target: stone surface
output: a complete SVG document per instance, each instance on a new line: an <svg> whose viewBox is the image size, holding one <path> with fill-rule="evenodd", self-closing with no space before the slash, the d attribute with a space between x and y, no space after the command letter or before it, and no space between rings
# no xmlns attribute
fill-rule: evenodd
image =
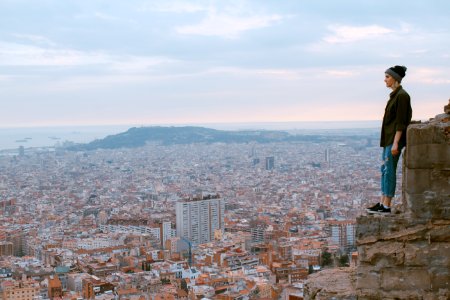
<svg viewBox="0 0 450 300"><path fill-rule="evenodd" d="M359 255L356 277L356 287L359 299L448 299L450 287L450 131L450 117L447 113L437 116L429 122L411 125L408 129L408 143L403 161L402 207L399 214L387 216L368 215L359 217L357 221L356 237Z"/></svg>
<svg viewBox="0 0 450 300"><path fill-rule="evenodd" d="M304 287L305 300L313 300L311 299L320 300L325 299L348 300L354 300L358 299L356 295L355 286L355 268L340 268L336 269L326 269L314 274L310 275Z"/></svg>
<svg viewBox="0 0 450 300"><path fill-rule="evenodd" d="M427 191L421 194L416 194L408 193L405 195L405 199L408 213L415 217L423 218L428 219L441 219L450 220L450 194L444 195L439 195L432 191Z"/></svg>
<svg viewBox="0 0 450 300"><path fill-rule="evenodd" d="M404 250L404 243L400 242L382 241L378 243L376 248L372 244L366 245L359 247L359 261L370 264L375 265L381 261L382 259L382 263L386 265L387 267L395 265L403 265L405 257Z"/></svg>
<svg viewBox="0 0 450 300"><path fill-rule="evenodd" d="M447 144L420 144L418 145L408 145L405 156L406 160L405 163L407 168L412 169L424 169L428 168L435 169L450 169L450 155L448 155L449 148ZM417 161L417 157L422 158Z"/></svg>
<svg viewBox="0 0 450 300"><path fill-rule="evenodd" d="M339 299L428 300L437 300L450 299L450 114L450 103L445 108L445 114L438 115L428 122L409 125L407 132L408 142L402 164L403 177L402 202L398 213L385 216L375 215L365 215L357 218L356 241L359 256L356 269L326 270L310 276L304 290L305 299Z"/></svg>
<svg viewBox="0 0 450 300"><path fill-rule="evenodd" d="M404 173L402 194L403 210L405 214L417 218L439 220L439 219L450 220L450 115L446 113L438 115L433 119L428 122L409 126L407 132L408 143L404 160L403 175Z"/></svg>
<svg viewBox="0 0 450 300"><path fill-rule="evenodd" d="M420 268L406 268L392 267L390 268L384 268L381 272L381 286L380 288L384 291L412 290L419 290L424 291L431 290L431 282L430 275L427 270Z"/></svg>
<svg viewBox="0 0 450 300"><path fill-rule="evenodd" d="M440 224L435 224L427 220L416 218L406 218L402 215L378 216L380 215L368 215L357 218L356 238L358 246L373 243L378 241L393 240L398 239L401 241L408 240L423 239L428 231L434 228L440 228Z"/></svg>
<svg viewBox="0 0 450 300"><path fill-rule="evenodd" d="M407 167L405 176L406 180L406 185L405 192L408 193L417 194L427 192L427 191L439 194L450 194L450 169L408 169Z"/></svg>
<svg viewBox="0 0 450 300"><path fill-rule="evenodd" d="M450 115L446 114L440 114L428 122L418 124L414 124L408 127L407 134L407 139L408 143L406 150L407 155L411 154L408 147L417 145L430 144L448 144L450 140L450 136L447 134L450 127Z"/></svg>
<svg viewBox="0 0 450 300"><path fill-rule="evenodd" d="M444 144L448 143L448 139L449 139L446 135L446 126L432 126L428 123L421 123L423 124L412 125L415 127L409 127L407 133L407 138L408 144L406 148L406 155L410 155L410 150L409 152L408 147L417 145L428 144Z"/></svg>
<svg viewBox="0 0 450 300"><path fill-rule="evenodd" d="M437 227L433 230L429 232L429 241L430 243L441 242L450 242L450 235L449 231L450 225L450 221L445 221L447 222L435 222L435 224L440 226Z"/></svg>
<svg viewBox="0 0 450 300"><path fill-rule="evenodd" d="M363 264L360 264L357 269L356 276L356 288L357 290L364 289L373 289L375 290L379 288L381 283L381 277L380 273L374 270L372 266Z"/></svg>

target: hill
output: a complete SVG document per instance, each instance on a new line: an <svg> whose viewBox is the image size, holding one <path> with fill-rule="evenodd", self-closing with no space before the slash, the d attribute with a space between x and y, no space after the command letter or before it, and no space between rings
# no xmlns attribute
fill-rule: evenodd
<svg viewBox="0 0 450 300"><path fill-rule="evenodd" d="M279 141L305 141L322 142L332 140L337 140L343 137L335 134L322 135L316 134L292 135L285 131L255 130L233 131L216 130L208 128L191 126L179 127L164 127L156 126L154 127L135 127L131 128L125 132L108 136L103 139L99 139L86 144L78 144L67 147L68 150L81 151L100 149L134 148L143 146L148 143L160 143L165 145L199 143L215 143L219 142L228 143L245 143L252 142L265 143Z"/></svg>

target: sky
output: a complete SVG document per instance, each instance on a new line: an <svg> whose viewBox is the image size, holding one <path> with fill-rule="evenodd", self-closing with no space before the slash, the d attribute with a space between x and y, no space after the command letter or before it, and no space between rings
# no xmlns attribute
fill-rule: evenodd
<svg viewBox="0 0 450 300"><path fill-rule="evenodd" d="M442 112L450 97L450 1L382 0L351 1L323 0L219 1L63 0L0 0L0 127L21 127L132 124L138 125L279 122L304 122L381 120L390 91L384 84L384 70L394 65L405 65L408 69L402 84L411 96L414 120L425 120Z"/></svg>

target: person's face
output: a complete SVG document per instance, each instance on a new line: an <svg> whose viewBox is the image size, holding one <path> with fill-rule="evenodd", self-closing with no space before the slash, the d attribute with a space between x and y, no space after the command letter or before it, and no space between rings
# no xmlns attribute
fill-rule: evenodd
<svg viewBox="0 0 450 300"><path fill-rule="evenodd" d="M385 74L385 78L384 82L386 83L386 87L391 88L394 84L396 80L391 76L389 74Z"/></svg>

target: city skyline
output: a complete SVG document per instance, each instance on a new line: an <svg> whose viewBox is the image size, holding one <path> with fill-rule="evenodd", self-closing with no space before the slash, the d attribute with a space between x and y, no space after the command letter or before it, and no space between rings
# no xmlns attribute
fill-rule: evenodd
<svg viewBox="0 0 450 300"><path fill-rule="evenodd" d="M0 127L78 126L85 125L127 125L290 122L380 120L390 91L384 85L384 70L393 65L406 65L408 69L403 85L412 97L413 119L424 120L434 116L447 100L450 83L449 29L450 22L446 13L450 7L448 1L433 1L433 5L420 1L379 1L375 3L355 1L287 1L281 2L233 1L130 1L123 3L116 1L47 1L43 2L6 0L0 3Z"/></svg>
<svg viewBox="0 0 450 300"><path fill-rule="evenodd" d="M27 288L30 299L39 293L45 299L52 298L55 293L66 296L89 298L88 294L95 292L93 285L101 285L105 289L96 291L104 299L114 299L112 292L122 295L128 291L127 281L138 283L131 293L150 299L159 299L158 295L177 295L177 280L190 279L186 292L213 297L218 280L225 284L225 294L260 293L250 299L278 299L280 294L294 293L290 288L306 281L310 274L331 263L320 260L324 249L341 256L348 256L354 244L354 233L349 226L333 232L333 227L340 219L349 225L373 199L377 199L378 148L368 144L369 135L354 135L332 140L295 142L186 144L176 145L151 143L137 149L106 149L86 152L61 150L56 151L28 148L16 156L0 155L0 179L0 270L7 278L0 278L0 292L6 300ZM272 167L266 171L266 157L274 158ZM329 149L330 163L325 161L325 149ZM47 287L48 276L56 281ZM239 277L245 285L235 284Z"/></svg>

